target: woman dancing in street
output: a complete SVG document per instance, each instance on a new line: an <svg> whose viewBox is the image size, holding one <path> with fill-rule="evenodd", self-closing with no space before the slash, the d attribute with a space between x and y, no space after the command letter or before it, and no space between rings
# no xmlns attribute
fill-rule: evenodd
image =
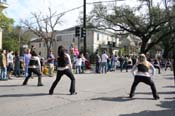
<svg viewBox="0 0 175 116"><path fill-rule="evenodd" d="M36 52L34 51L32 51L31 54L32 55L29 62L28 71L28 75L25 79L23 83L23 85L27 85L29 79L32 75L32 73L36 74L38 77L38 82L37 86L43 86L42 82L42 78L41 67L40 60Z"/></svg>
<svg viewBox="0 0 175 116"><path fill-rule="evenodd" d="M154 99L156 100L160 98L159 97L157 93L155 85L152 79L150 78L154 76L154 66L149 62L147 60L144 54L140 54L138 59L138 63L133 67L132 72L134 76L134 81L131 88L130 95L129 97L132 98L134 95L135 90L137 85L141 82L146 83L144 84L150 85ZM149 71L150 69L151 71L151 72Z"/></svg>
<svg viewBox="0 0 175 116"><path fill-rule="evenodd" d="M60 80L61 78L64 74L68 76L70 78L71 82L70 89L69 88L70 95L78 94L75 92L75 80L74 76L72 72L72 65L70 57L65 51L64 47L63 46L59 46L58 49L58 62L57 71L57 75L56 79L53 83L49 91L49 94L52 95L57 84Z"/></svg>

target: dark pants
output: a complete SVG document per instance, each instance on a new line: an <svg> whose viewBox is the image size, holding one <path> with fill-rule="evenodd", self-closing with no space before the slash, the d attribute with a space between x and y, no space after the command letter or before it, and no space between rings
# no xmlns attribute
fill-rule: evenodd
<svg viewBox="0 0 175 116"><path fill-rule="evenodd" d="M132 65L130 64L129 63L126 67L126 72L128 72L128 69L132 69Z"/></svg>
<svg viewBox="0 0 175 116"><path fill-rule="evenodd" d="M75 91L75 80L74 76L70 70L68 69L62 71L58 70L57 72L57 76L56 79L53 83L49 91L52 93L53 93L54 89L59 81L60 81L61 78L64 74L70 78L71 82L70 88L69 91L70 93L74 93Z"/></svg>
<svg viewBox="0 0 175 116"><path fill-rule="evenodd" d="M165 71L168 69L166 68L170 68L171 72L172 70L172 69L171 65L169 65L165 67Z"/></svg>
<svg viewBox="0 0 175 116"><path fill-rule="evenodd" d="M155 85L151 78L150 77L140 76L135 76L134 81L131 88L130 94L131 98L133 96L137 85L141 82L146 83L144 84L150 85L154 99L155 98L159 97L158 96Z"/></svg>
<svg viewBox="0 0 175 116"><path fill-rule="evenodd" d="M28 75L25 79L23 83L23 85L26 85L29 79L32 75L32 73L36 74L38 77L38 84L39 86L42 85L41 78L42 73L41 75L40 70L39 68L28 68Z"/></svg>
<svg viewBox="0 0 175 116"><path fill-rule="evenodd" d="M123 69L125 65L125 62L120 62L120 71L122 72Z"/></svg>
<svg viewBox="0 0 175 116"><path fill-rule="evenodd" d="M98 62L96 62L96 73L100 73L100 63Z"/></svg>
<svg viewBox="0 0 175 116"><path fill-rule="evenodd" d="M158 69L158 74L162 73L160 71L160 66L155 65L154 67L157 69Z"/></svg>

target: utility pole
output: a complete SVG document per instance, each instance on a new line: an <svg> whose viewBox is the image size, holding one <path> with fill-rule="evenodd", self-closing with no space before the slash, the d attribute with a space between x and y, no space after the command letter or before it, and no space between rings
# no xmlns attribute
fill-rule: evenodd
<svg viewBox="0 0 175 116"><path fill-rule="evenodd" d="M84 5L83 9L84 7L83 20L83 26L85 33L86 33L86 4L86 0L84 0ZM83 38L84 38L84 54L86 58L86 34L85 35Z"/></svg>

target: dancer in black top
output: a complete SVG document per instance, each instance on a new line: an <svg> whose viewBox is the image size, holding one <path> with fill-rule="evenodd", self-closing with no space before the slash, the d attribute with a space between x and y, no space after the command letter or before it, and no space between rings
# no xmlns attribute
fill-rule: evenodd
<svg viewBox="0 0 175 116"><path fill-rule="evenodd" d="M141 82L145 83L146 84L150 85L154 99L156 100L160 98L159 97L157 93L155 85L152 79L150 78L153 77L155 71L153 70L155 70L153 65L149 62L147 60L144 54L140 54L139 58L138 59L138 63L135 63L137 64L133 67L132 72L135 78L134 77L134 81L131 88L130 94L130 98L132 98L134 95L135 90L137 85ZM150 70L152 71L149 71Z"/></svg>
<svg viewBox="0 0 175 116"><path fill-rule="evenodd" d="M49 91L49 94L52 95L57 84L60 80L61 78L64 74L68 76L70 78L71 82L70 88L69 91L71 95L77 94L77 92L75 92L75 80L74 76L72 72L72 65L70 57L65 51L64 47L63 46L59 46L58 49L58 62L57 71L57 75L56 79L53 83Z"/></svg>
<svg viewBox="0 0 175 116"><path fill-rule="evenodd" d="M27 83L29 79L32 75L32 72L36 74L37 74L38 78L38 84L36 85L41 86L43 86L41 79L42 74L41 71L41 67L40 60L38 56L35 51L32 51L31 54L32 56L29 63L28 70L28 75L25 79L23 83L23 85L27 85Z"/></svg>

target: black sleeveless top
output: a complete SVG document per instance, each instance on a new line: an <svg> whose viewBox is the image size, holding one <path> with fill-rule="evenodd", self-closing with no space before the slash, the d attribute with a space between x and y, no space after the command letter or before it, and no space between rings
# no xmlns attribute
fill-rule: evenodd
<svg viewBox="0 0 175 116"><path fill-rule="evenodd" d="M64 58L58 57L57 61L58 59L58 63L57 67L64 67L69 64L68 59L69 58L65 55L64 54Z"/></svg>
<svg viewBox="0 0 175 116"><path fill-rule="evenodd" d="M137 67L139 72L148 72L149 68L148 70L148 66L147 68L144 64L138 64Z"/></svg>
<svg viewBox="0 0 175 116"><path fill-rule="evenodd" d="M29 64L29 66L39 66L38 60L34 57L31 57Z"/></svg>

